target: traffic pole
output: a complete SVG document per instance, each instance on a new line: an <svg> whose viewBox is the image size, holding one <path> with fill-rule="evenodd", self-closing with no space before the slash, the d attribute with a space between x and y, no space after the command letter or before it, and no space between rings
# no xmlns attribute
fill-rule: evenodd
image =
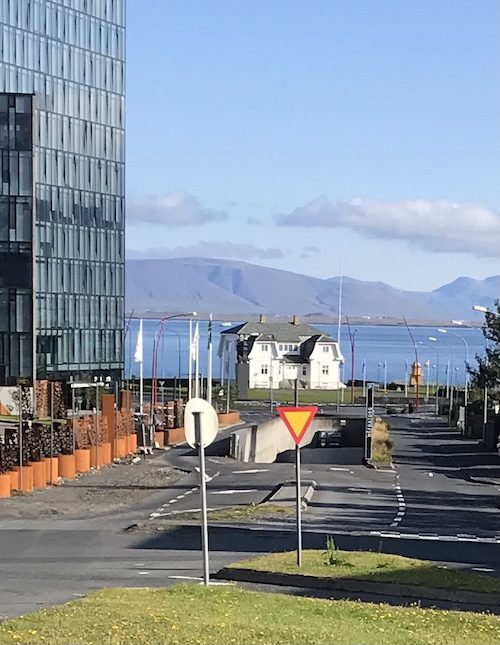
<svg viewBox="0 0 500 645"><path fill-rule="evenodd" d="M296 445L296 512L297 534L297 566L302 567L302 520L301 516L302 512L301 503L301 470L300 449L299 445Z"/></svg>
<svg viewBox="0 0 500 645"><path fill-rule="evenodd" d="M201 412L193 412L195 431L195 440L198 446L199 457L200 461L200 493L201 503L202 525L202 531L201 535L202 541L203 567L203 581L205 586L209 586L209 565L208 542L208 525L207 512L206 489L205 464L205 453L202 440L201 427Z"/></svg>

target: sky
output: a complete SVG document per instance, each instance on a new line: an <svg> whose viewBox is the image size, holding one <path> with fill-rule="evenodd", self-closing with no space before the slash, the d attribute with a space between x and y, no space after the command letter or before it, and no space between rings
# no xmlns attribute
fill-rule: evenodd
<svg viewBox="0 0 500 645"><path fill-rule="evenodd" d="M128 0L127 35L127 246L129 258L200 256L230 258L325 278L343 274L357 279L381 281L403 289L430 290L464 275L479 279L500 273L500 2L496 0L229 0Z"/></svg>

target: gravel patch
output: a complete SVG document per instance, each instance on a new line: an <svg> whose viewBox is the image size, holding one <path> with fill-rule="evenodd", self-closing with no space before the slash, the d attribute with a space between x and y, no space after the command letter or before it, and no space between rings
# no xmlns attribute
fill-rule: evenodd
<svg viewBox="0 0 500 645"><path fill-rule="evenodd" d="M26 495L19 494L7 499L0 499L0 518L37 518L51 516L76 516L101 514L122 509L141 502L151 495L166 489L187 474L164 463L163 454L133 463L126 461L109 465L78 476L76 480L64 480L58 485Z"/></svg>

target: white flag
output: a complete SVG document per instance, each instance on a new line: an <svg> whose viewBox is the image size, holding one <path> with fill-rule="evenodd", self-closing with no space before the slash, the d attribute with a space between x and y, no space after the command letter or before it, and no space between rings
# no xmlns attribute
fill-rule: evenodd
<svg viewBox="0 0 500 645"><path fill-rule="evenodd" d="M195 361L197 356L197 350L199 343L199 324L197 320L195 328L195 331L191 340L190 349L191 360Z"/></svg>
<svg viewBox="0 0 500 645"><path fill-rule="evenodd" d="M144 320L140 319L139 329L137 339L135 352L134 356L135 362L142 363L143 361L143 321Z"/></svg>

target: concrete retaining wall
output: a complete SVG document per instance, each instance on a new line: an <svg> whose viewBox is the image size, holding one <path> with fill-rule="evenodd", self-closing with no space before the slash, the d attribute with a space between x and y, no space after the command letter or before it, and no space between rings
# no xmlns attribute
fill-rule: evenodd
<svg viewBox="0 0 500 645"><path fill-rule="evenodd" d="M246 462L273 463L281 452L295 448L295 443L281 419L277 417L258 426L234 431L231 435L229 455L236 460ZM305 446L312 441L316 432L323 430L328 430L332 428L332 419L315 418L306 432L300 445Z"/></svg>

